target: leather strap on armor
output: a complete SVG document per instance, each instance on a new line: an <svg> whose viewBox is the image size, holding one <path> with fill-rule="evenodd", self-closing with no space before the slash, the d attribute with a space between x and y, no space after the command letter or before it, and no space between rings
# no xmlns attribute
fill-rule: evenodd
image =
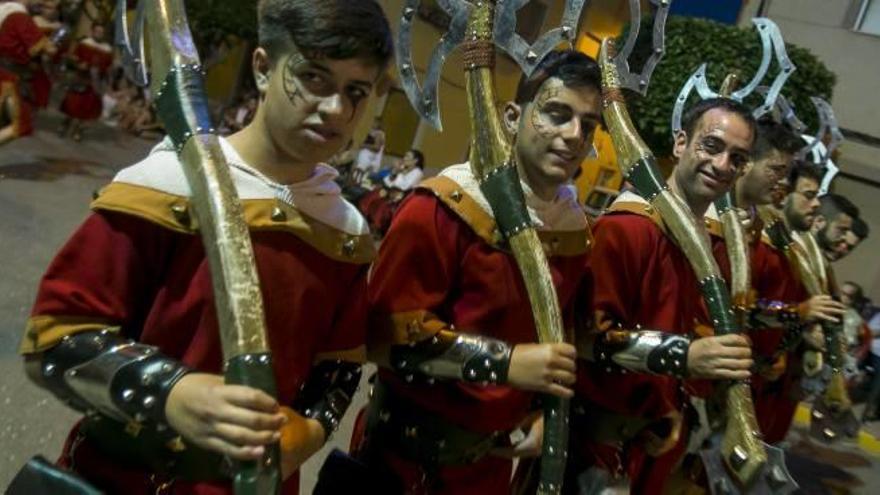
<svg viewBox="0 0 880 495"><path fill-rule="evenodd" d="M325 439L329 439L332 433L336 431L358 388L361 376L361 365L340 360L334 361L322 361L313 369L309 377L302 386L292 408L304 416L318 421L322 426L325 432Z"/></svg>

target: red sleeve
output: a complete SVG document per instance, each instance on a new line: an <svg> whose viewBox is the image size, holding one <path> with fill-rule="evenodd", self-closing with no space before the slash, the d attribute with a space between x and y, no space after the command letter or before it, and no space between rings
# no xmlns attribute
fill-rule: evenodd
<svg viewBox="0 0 880 495"><path fill-rule="evenodd" d="M8 35L4 34L2 53L11 58L17 63L24 64L31 58L30 50L41 41L44 37L43 33L28 14L24 13L15 13L8 16L3 23L4 32L8 30Z"/></svg>
<svg viewBox="0 0 880 495"><path fill-rule="evenodd" d="M416 191L400 207L379 251L378 258L373 267L368 289L371 314L388 314L418 310L434 310L446 299L460 258L456 244L458 237L458 225L437 199L428 191Z"/></svg>
<svg viewBox="0 0 880 495"><path fill-rule="evenodd" d="M174 242L174 233L141 219L119 213L100 212L91 214L59 252L49 266L41 281L29 325L28 333L36 351L49 347L66 334L89 329L81 327L83 323L94 322L103 325L121 326L124 333L131 338L139 337L144 318L152 303Z"/></svg>
<svg viewBox="0 0 880 495"><path fill-rule="evenodd" d="M637 309L635 306L640 299L641 274L648 268L643 255L648 252L649 238L649 228L656 228L650 220L633 214L609 214L598 221L594 231L594 244L590 259L589 272L591 281L592 305L596 322L600 324L618 323L631 329L635 323L633 319Z"/></svg>
<svg viewBox="0 0 880 495"><path fill-rule="evenodd" d="M367 309L366 288L366 280L367 266L362 266L357 272L353 278L349 277L349 289L346 296L340 299L345 303L340 305L339 312L335 318L329 338L323 340L319 353L348 359L354 361L364 361L366 357L363 353L366 336ZM349 356L349 352L356 353Z"/></svg>

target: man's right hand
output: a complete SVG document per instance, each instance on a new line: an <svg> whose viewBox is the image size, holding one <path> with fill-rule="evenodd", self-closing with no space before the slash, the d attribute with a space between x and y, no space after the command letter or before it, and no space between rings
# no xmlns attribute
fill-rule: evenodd
<svg viewBox="0 0 880 495"><path fill-rule="evenodd" d="M753 364L751 344L748 338L743 335L731 334L729 335L698 338L690 344L688 352L688 372L690 377L702 379L746 379L750 377Z"/></svg>
<svg viewBox="0 0 880 495"><path fill-rule="evenodd" d="M834 323L840 322L848 307L842 303L834 300L831 296L825 295L816 295L805 301L801 305L799 309L803 317L809 321L817 321L822 320Z"/></svg>
<svg viewBox="0 0 880 495"><path fill-rule="evenodd" d="M512 386L519 389L550 394L564 398L571 398L574 394L571 388L576 379L575 372L576 351L574 345L563 343L556 344L520 344L515 346L512 351L508 375L508 383Z"/></svg>
<svg viewBox="0 0 880 495"><path fill-rule="evenodd" d="M276 400L264 392L250 387L225 384L223 376L200 373L190 373L181 378L172 388L167 400L165 410L169 425L187 440L202 448L220 453L237 460L258 460L265 452L264 446L280 440L280 429L286 420Z"/></svg>

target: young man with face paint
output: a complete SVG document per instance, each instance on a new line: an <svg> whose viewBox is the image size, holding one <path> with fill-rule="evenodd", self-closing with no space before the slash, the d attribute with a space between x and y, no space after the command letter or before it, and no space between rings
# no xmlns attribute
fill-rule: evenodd
<svg viewBox="0 0 880 495"><path fill-rule="evenodd" d="M260 102L252 123L221 142L251 233L277 387L277 398L247 387L224 384L221 346L209 267L189 199L190 191L175 151L168 140L157 145L145 160L120 172L92 203L92 213L54 260L43 279L21 348L29 375L42 386L80 410L91 412L70 434L60 461L107 493L151 494L167 490L183 494L217 494L233 492L222 459L253 460L261 457L267 445L281 441L284 494L298 494L298 466L320 448L339 422L357 385L364 353L366 271L375 250L365 222L353 206L342 200L333 169L323 163L347 144L392 53L390 29L379 4L371 0L262 0L259 5L259 43L252 60ZM87 395L67 370L101 370L89 389L100 392Z"/></svg>
<svg viewBox="0 0 880 495"><path fill-rule="evenodd" d="M400 206L372 269L368 290L371 309L368 350L380 369L372 401L365 416L366 435L359 454L372 469L390 468L391 483L402 493L508 495L513 457L536 456L540 452L543 428L534 391L570 398L575 377L575 348L568 344L539 344L526 289L515 260L500 238L493 213L467 163L446 168L435 178L424 182ZM590 241L587 221L570 182L590 148L601 114L600 75L596 61L574 50L550 53L532 77L521 82L515 101L506 103L502 114L514 142L514 155L530 213L544 243L561 308L570 316L577 286L581 283ZM520 427L527 431L525 438L511 442L509 434Z"/></svg>
<svg viewBox="0 0 880 495"><path fill-rule="evenodd" d="M711 389L710 380L747 379L753 363L748 339L740 335L712 336L710 331L698 330L698 321L705 321L705 311L698 281L687 259L658 214L641 195L624 191L594 227L595 241L589 264L589 296L582 304L593 324L579 336L578 354L587 362L579 365L571 457L583 456L584 465L571 467L576 472L593 464L617 476L629 475L633 494L659 494L686 451L691 427L689 397L706 397ZM731 188L739 172L749 160L756 125L748 110L732 100L712 99L699 102L684 116L684 129L676 135L673 150L678 162L668 181L669 187L688 207L700 224L710 205Z"/></svg>
<svg viewBox="0 0 880 495"><path fill-rule="evenodd" d="M786 366L793 359L799 363L795 349L784 350L782 344L787 332L795 332L818 320L834 320L843 314L845 307L824 295L810 297L800 281L796 270L789 263L784 250L775 246L768 235L763 233L764 224L757 212L758 207L770 207L782 201L786 182L795 154L803 145L799 137L785 125L771 120L763 120L758 123L756 140L751 159L743 169L734 189L735 204L747 214L750 224L750 272L753 294L748 307L748 322L755 357L758 363L757 373L752 382L754 392L756 413L765 441L775 443L783 440L790 424L792 405L798 404L793 395L797 381L796 366ZM711 207L706 218L706 224L714 241L713 246L718 264L729 281L731 269L726 245L716 211Z"/></svg>

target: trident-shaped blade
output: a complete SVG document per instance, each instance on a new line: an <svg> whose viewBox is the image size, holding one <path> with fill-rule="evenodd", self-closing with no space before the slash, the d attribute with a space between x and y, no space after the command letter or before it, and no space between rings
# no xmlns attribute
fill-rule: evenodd
<svg viewBox="0 0 880 495"><path fill-rule="evenodd" d="M790 128L799 133L806 133L807 126L797 116L795 112L794 107L783 94L778 94L775 104L775 110L777 121L786 123ZM766 97L770 88L766 86L759 86L756 90L758 93Z"/></svg>
<svg viewBox="0 0 880 495"><path fill-rule="evenodd" d="M433 51L427 69L423 87L419 83L412 57L412 32L413 24L420 0L406 0L400 25L397 41L397 62L403 88L410 102L419 115L426 120L437 130L442 130L438 100L440 76L446 58L464 39L468 20L472 7L466 0L438 0L438 4L451 18L450 27Z"/></svg>
<svg viewBox="0 0 880 495"><path fill-rule="evenodd" d="M652 42L652 54L645 63L640 73L631 72L628 60L636 43L641 27L641 0L629 0L630 10L630 29L624 46L613 59L621 79L621 86L637 92L644 96L647 92L650 80L654 70L662 58L665 52L665 26L672 0L651 0L652 4L656 6L656 12L654 20Z"/></svg>
<svg viewBox="0 0 880 495"><path fill-rule="evenodd" d="M587 0L567 0L564 9L561 26L547 32L530 45L516 32L517 12L531 0L506 0L497 6L494 33L495 43L516 62L528 77L532 74L542 59L560 43L566 41L573 45L578 23Z"/></svg>
<svg viewBox="0 0 880 495"><path fill-rule="evenodd" d="M839 128L833 109L829 103L822 98L813 96L811 100L816 109L819 119L820 124L812 142L798 153L798 158L806 158L809 153L813 155L813 162L820 166L825 166L829 159L833 151L837 148L844 138ZM831 139L828 145L824 145L823 139L829 131L831 135ZM819 145L823 145L824 150L816 152Z"/></svg>
<svg viewBox="0 0 880 495"><path fill-rule="evenodd" d="M730 95L731 99L740 102L753 93L766 75L770 66L771 58L775 55L778 65L779 71L766 94L763 104L753 110L753 115L757 118L772 110L781 89L796 68L787 55L785 44L778 26L768 18L754 18L752 21L759 33L762 43L762 61L752 80L746 86ZM677 133L681 128L681 119L685 105L692 90L696 89L701 99L716 98L718 94L710 89L706 77L706 64L702 64L685 83L675 103L672 119L672 127L673 133Z"/></svg>
<svg viewBox="0 0 880 495"><path fill-rule="evenodd" d="M127 77L139 87L146 87L149 83L144 54L144 46L143 33L145 22L145 2L140 0L137 4L134 28L131 39L129 36L128 25L126 16L127 0L117 0L115 15L115 44L122 54L122 66Z"/></svg>

